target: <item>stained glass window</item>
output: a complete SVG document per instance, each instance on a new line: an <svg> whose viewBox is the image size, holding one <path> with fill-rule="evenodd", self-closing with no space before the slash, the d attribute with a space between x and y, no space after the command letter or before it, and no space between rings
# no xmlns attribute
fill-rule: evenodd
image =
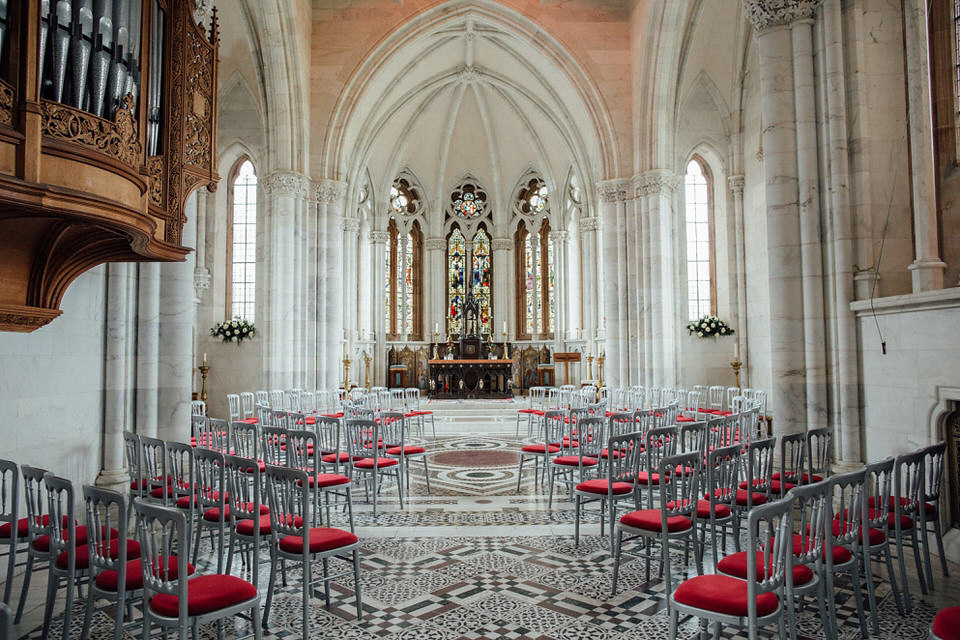
<svg viewBox="0 0 960 640"><path fill-rule="evenodd" d="M465 238L459 228L454 228L448 240L448 306L448 334L461 334L461 309L466 293L465 287L466 243Z"/></svg>
<svg viewBox="0 0 960 640"><path fill-rule="evenodd" d="M403 266L402 301L400 307L403 311L403 325L404 331L408 336L414 333L414 245L413 230L404 236L405 242L402 261Z"/></svg>
<svg viewBox="0 0 960 640"><path fill-rule="evenodd" d="M547 295L548 300L547 305L549 314L548 323L548 333L553 334L555 327L556 308L555 295L554 247L553 241L548 239L547 262L546 267L547 275L546 279Z"/></svg>
<svg viewBox="0 0 960 640"><path fill-rule="evenodd" d="M479 189L474 184L466 183L456 189L451 195L451 201L453 210L456 215L463 218L476 218L484 215L486 204L486 193Z"/></svg>
<svg viewBox="0 0 960 640"><path fill-rule="evenodd" d="M526 332L531 335L537 332L537 314L540 298L538 285L540 280L539 276L540 252L539 234L531 234L527 233L525 245L525 290Z"/></svg>
<svg viewBox="0 0 960 640"><path fill-rule="evenodd" d="M398 234L395 222L391 219L388 228L390 239L385 252L384 279L384 309L386 321L386 331L388 335L395 336L396 332L393 309L395 308L396 300L396 296L393 294L394 288L396 268L397 242L396 238Z"/></svg>
<svg viewBox="0 0 960 640"><path fill-rule="evenodd" d="M492 286L490 240L484 229L480 228L476 233L473 240L472 253L473 294L478 303L480 314L479 330L482 335L492 333L491 293Z"/></svg>
<svg viewBox="0 0 960 640"><path fill-rule="evenodd" d="M256 273L256 228L257 206L257 178L253 165L249 160L245 160L241 165L232 184L232 249L231 272L231 317L243 317L250 322L254 322Z"/></svg>
<svg viewBox="0 0 960 640"><path fill-rule="evenodd" d="M708 177L699 161L695 159L688 163L685 179L685 198L688 310L688 317L693 320L712 313L712 283L710 221L711 216Z"/></svg>

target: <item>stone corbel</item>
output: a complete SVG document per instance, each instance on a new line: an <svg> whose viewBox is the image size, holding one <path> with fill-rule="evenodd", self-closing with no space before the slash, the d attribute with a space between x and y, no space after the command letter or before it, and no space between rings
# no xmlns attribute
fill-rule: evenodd
<svg viewBox="0 0 960 640"><path fill-rule="evenodd" d="M387 231L370 231L370 238L371 242L375 245L387 245L390 239L390 233Z"/></svg>
<svg viewBox="0 0 960 640"><path fill-rule="evenodd" d="M630 197L631 184L629 180L623 179L613 179L599 182L597 186L598 193L601 201L606 203L627 201Z"/></svg>
<svg viewBox="0 0 960 640"><path fill-rule="evenodd" d="M321 179L313 183L315 198L318 203L331 205L342 204L346 194L346 183L341 181Z"/></svg>
<svg viewBox="0 0 960 640"><path fill-rule="evenodd" d="M265 177L262 184L265 193L271 196L285 196L301 198L307 198L309 193L310 181L308 177L300 173L287 171L276 171Z"/></svg>
<svg viewBox="0 0 960 640"><path fill-rule="evenodd" d="M743 0L743 7L748 19L757 31L762 31L773 27L788 25L799 20L809 20L813 18L823 0Z"/></svg>
<svg viewBox="0 0 960 640"><path fill-rule="evenodd" d="M200 303L205 293L210 288L211 276L209 270L204 267L196 267L193 274L194 282L194 303Z"/></svg>

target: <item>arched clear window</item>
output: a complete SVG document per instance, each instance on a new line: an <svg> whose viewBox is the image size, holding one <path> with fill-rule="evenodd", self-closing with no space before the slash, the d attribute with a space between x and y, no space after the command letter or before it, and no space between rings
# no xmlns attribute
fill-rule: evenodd
<svg viewBox="0 0 960 640"><path fill-rule="evenodd" d="M553 337L556 315L554 263L549 221L544 219L538 230L532 233L528 231L524 222L520 222L515 237L515 251L517 258L517 288L520 293L520 304L518 308L518 338L529 339L535 337L547 339Z"/></svg>
<svg viewBox="0 0 960 640"><path fill-rule="evenodd" d="M256 262L257 177L253 164L247 159L242 159L234 169L229 197L231 202L230 247L228 302L231 317L241 317L253 323L255 312Z"/></svg>
<svg viewBox="0 0 960 640"><path fill-rule="evenodd" d="M454 226L448 238L447 283L447 334L461 334L461 308L466 295L465 275L466 271L466 240L459 227Z"/></svg>
<svg viewBox="0 0 960 640"><path fill-rule="evenodd" d="M422 337L419 316L419 308L421 280L421 261L422 240L419 223L414 221L409 232L401 234L395 220L391 218L388 228L390 239L385 258L385 310L387 321L388 339L400 339L404 334L410 339L418 339Z"/></svg>
<svg viewBox="0 0 960 640"><path fill-rule="evenodd" d="M715 295L712 238L712 179L704 163L696 156L688 163L685 178L685 214L688 308L688 318L693 320L713 313L715 308Z"/></svg>

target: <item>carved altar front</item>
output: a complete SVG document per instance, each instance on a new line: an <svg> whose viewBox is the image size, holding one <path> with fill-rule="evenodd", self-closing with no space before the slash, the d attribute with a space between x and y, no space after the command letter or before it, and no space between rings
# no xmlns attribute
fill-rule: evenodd
<svg viewBox="0 0 960 640"><path fill-rule="evenodd" d="M438 398L503 398L512 397L512 361L504 359L433 359L429 361L430 396Z"/></svg>

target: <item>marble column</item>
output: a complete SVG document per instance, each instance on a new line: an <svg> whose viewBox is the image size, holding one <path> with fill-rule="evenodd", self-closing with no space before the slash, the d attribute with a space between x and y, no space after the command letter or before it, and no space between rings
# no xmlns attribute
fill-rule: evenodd
<svg viewBox="0 0 960 640"><path fill-rule="evenodd" d="M605 330L604 351L605 355L604 372L606 386L615 387L626 383L628 377L626 369L627 359L624 352L627 346L624 334L625 324L621 321L626 309L622 298L626 285L621 276L621 260L626 258L621 253L621 237L624 232L621 222L623 217L625 202L630 194L630 182L626 180L608 180L597 184L600 201L600 215L603 221L601 256L605 302L604 307Z"/></svg>
<svg viewBox="0 0 960 640"><path fill-rule="evenodd" d="M266 228L262 237L258 237L258 244L264 247L266 273L259 279L267 284L258 288L258 293L262 292L262 302L258 300L257 309L263 311L263 332L257 331L263 342L266 385L270 389L289 389L295 386L295 349L307 347L297 344L297 319L295 297L299 295L295 273L299 266L296 259L300 246L302 210L307 209L310 181L304 174L288 171L276 171L269 174L261 181L260 195L265 211Z"/></svg>
<svg viewBox="0 0 960 640"><path fill-rule="evenodd" d="M791 34L787 25L795 19L810 17L818 4L812 1L745 0L744 5L749 18L758 32L758 44L763 132L762 136L769 275L769 316L771 391L769 408L774 416L774 434L792 433L806 430L806 394L804 346L802 269L800 251L801 244L798 199L797 143Z"/></svg>
<svg viewBox="0 0 960 640"><path fill-rule="evenodd" d="M624 289L622 295L626 310L625 318L627 326L621 328L627 340L625 353L627 360L626 377L622 379L622 386L638 384L641 373L642 352L640 343L643 337L641 308L644 300L640 285L641 281L642 239L640 232L641 219L640 212L641 204L636 197L636 189L634 184L633 197L624 203L625 213L624 254L621 258L624 262Z"/></svg>
<svg viewBox="0 0 960 640"><path fill-rule="evenodd" d="M346 183L330 180L320 180L315 183L315 192L318 205L318 223L325 232L325 238L321 245L325 250L320 260L320 269L319 280L324 286L318 292L318 297L326 301L319 318L324 331L322 335L323 352L320 359L321 365L326 371L326 375L320 377L326 388L335 388L341 384L343 375L343 346L344 333L340 307L343 303L343 259L342 255L343 237L343 228L342 217L346 192ZM353 362L352 373L355 382L357 368Z"/></svg>
<svg viewBox="0 0 960 640"><path fill-rule="evenodd" d="M133 366L132 349L134 338L130 317L134 307L133 276L137 266L129 263L111 263L106 266L107 274L106 333L104 377L104 419L102 427L102 443L101 468L95 482L97 486L121 490L128 485L128 477L125 468L123 430L133 427L131 406L133 383Z"/></svg>
<svg viewBox="0 0 960 640"><path fill-rule="evenodd" d="M910 170L908 178L911 190L915 254L915 260L909 267L912 278L913 292L943 289L945 264L939 257L939 240L935 185L935 163L934 158L928 35L929 18L927 8L929 0L903 0L904 13L905 77L907 93L907 110L909 137Z"/></svg>
<svg viewBox="0 0 960 640"><path fill-rule="evenodd" d="M553 352L564 351L566 324L565 312L566 306L566 294L565 290L567 270L567 246L570 234L566 231L560 230L549 232L549 241L553 244L555 284L554 289L554 325L553 329L554 339ZM571 384L569 380L564 384Z"/></svg>
<svg viewBox="0 0 960 640"><path fill-rule="evenodd" d="M158 410L157 403L159 386L160 292L161 263L142 263L136 266L139 274L138 283L136 361L136 432L140 435L157 438L158 430Z"/></svg>
<svg viewBox="0 0 960 640"><path fill-rule="evenodd" d="M494 341L507 340L506 336L498 339L506 322L509 336L509 327L513 324L510 312L510 295L514 288L511 283L515 282L514 267L514 244L511 238L492 238L491 245L493 257L494 316L493 325ZM438 270L430 272L436 274L441 284L445 281L442 260L444 254L440 252L441 261Z"/></svg>
<svg viewBox="0 0 960 640"><path fill-rule="evenodd" d="M563 278L558 281L558 285L566 290L566 333L565 338L569 340L580 340L582 336L583 321L583 284L585 273L585 267L582 256L582 234L578 224L573 226L575 231L571 233L568 245L567 268ZM582 372L581 378L586 378L586 367L585 362L579 366Z"/></svg>
<svg viewBox="0 0 960 640"><path fill-rule="evenodd" d="M599 320L603 312L600 305L599 297L601 285L597 252L597 238L600 220L596 217L579 218L578 222L580 235L581 267L578 284L581 288L581 306L583 310L582 325L582 337L588 341L596 339L599 325Z"/></svg>
<svg viewBox="0 0 960 640"><path fill-rule="evenodd" d="M357 286L359 299L358 304L358 327L364 339L370 339L374 329L372 310L372 299L375 289L372 270L372 249L369 239L370 230L367 221L362 220L358 232Z"/></svg>
<svg viewBox="0 0 960 640"><path fill-rule="evenodd" d="M357 344L359 337L359 324L357 320L358 299L359 291L362 285L357 273L358 255L359 220L354 218L343 218L344 247L343 268L344 283L343 287L344 297L342 322L348 333L352 344Z"/></svg>
<svg viewBox="0 0 960 640"><path fill-rule="evenodd" d="M793 21L790 26L793 54L798 182L798 199L800 227L803 304L804 358L806 366L806 407L807 429L820 428L828 423L825 324L824 311L822 238L820 216L818 145L815 98L816 94L813 58L813 17Z"/></svg>
<svg viewBox="0 0 960 640"><path fill-rule="evenodd" d="M728 177L728 187L732 195L734 216L734 240L736 244L736 285L737 327L734 339L739 343L740 359L743 364L741 371L741 384L745 387L750 387L747 321L747 300L745 254L744 211L743 203L744 175L733 175Z"/></svg>
<svg viewBox="0 0 960 640"><path fill-rule="evenodd" d="M385 381L386 369L386 324L384 290L383 284L386 278L385 265L387 246L390 239L390 232L376 230L370 232L370 240L373 246L373 311L375 339L375 346L372 366L371 385L376 386L381 385Z"/></svg>
<svg viewBox="0 0 960 640"><path fill-rule="evenodd" d="M164 263L160 267L159 362L157 413L157 437L164 439L189 442L191 430L190 406L192 389L194 316L193 302L194 294L193 278L194 260L192 252L183 263ZM187 222L183 228L182 242L186 246L194 246L196 239L197 200L195 195L189 198L185 207Z"/></svg>

